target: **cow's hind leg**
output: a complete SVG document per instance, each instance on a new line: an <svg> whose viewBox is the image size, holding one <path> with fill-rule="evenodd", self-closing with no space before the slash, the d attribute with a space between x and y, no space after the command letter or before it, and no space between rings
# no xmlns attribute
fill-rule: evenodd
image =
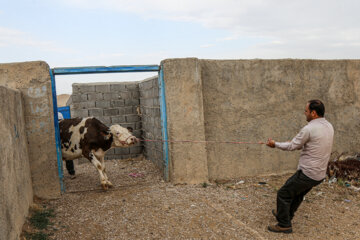
<svg viewBox="0 0 360 240"><path fill-rule="evenodd" d="M103 189L106 190L108 189L108 187L105 176L104 177L103 168L101 162L100 162L92 151L84 150L83 149L83 154L95 167L98 171L100 179L100 182Z"/></svg>

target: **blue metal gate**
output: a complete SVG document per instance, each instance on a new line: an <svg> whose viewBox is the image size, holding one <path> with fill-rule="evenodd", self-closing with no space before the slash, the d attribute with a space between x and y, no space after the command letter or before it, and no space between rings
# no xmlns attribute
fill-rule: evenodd
<svg viewBox="0 0 360 240"><path fill-rule="evenodd" d="M159 95L161 116L162 133L163 145L163 160L165 164L164 175L166 182L169 178L168 163L168 143L166 106L165 95L165 87L163 71L161 66L157 65L133 65L131 66L109 66L79 67L57 68L50 69L50 74L52 86L53 108L56 145L57 156L58 170L61 189L61 192L65 192L65 187L63 181L63 163L61 153L61 146L59 129L58 120L58 111L61 111L65 119L66 118L70 118L70 110L69 113L69 117L65 117L64 112L66 112L65 108L58 108L57 105L56 88L55 79L55 75L69 75L80 74L103 73L110 73L133 72L158 72Z"/></svg>
<svg viewBox="0 0 360 240"><path fill-rule="evenodd" d="M58 107L58 112L60 112L63 116L64 119L70 119L71 117L70 106L65 106L63 107Z"/></svg>

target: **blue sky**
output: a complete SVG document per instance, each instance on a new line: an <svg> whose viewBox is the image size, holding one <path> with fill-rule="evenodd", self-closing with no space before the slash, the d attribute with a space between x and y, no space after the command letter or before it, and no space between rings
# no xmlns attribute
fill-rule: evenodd
<svg viewBox="0 0 360 240"><path fill-rule="evenodd" d="M0 63L42 60L47 62L50 67L132 65L159 64L161 60L168 58L196 57L202 59L249 59L258 58L269 59L290 58L323 59L360 59L360 1L354 0L222 0L154 0L150 1L140 0L24 0L0 0ZM76 82L113 81L140 80L155 74L153 73L141 74L130 73L125 74L70 76L57 77L57 94L71 93L71 83Z"/></svg>

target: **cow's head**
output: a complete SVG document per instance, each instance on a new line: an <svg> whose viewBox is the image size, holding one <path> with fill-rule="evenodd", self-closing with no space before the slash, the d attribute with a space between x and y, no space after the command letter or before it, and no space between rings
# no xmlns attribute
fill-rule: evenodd
<svg viewBox="0 0 360 240"><path fill-rule="evenodd" d="M134 144L138 142L137 138L136 137L132 135L132 128L124 128L117 124L110 126L110 132L111 132L113 136L114 144L117 147L126 147Z"/></svg>

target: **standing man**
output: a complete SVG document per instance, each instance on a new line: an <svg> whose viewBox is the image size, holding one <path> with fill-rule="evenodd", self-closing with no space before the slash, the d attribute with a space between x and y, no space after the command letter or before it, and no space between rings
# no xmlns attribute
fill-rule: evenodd
<svg viewBox="0 0 360 240"><path fill-rule="evenodd" d="M301 150L300 158L298 165L298 169L294 175L290 177L277 193L277 210L272 210L273 215L277 218L278 224L268 226L268 230L273 232L292 233L292 228L291 221L296 211L302 202L305 195L315 186L322 182L326 175L326 171L332 148L334 131L332 125L324 118L325 108L324 104L319 100L310 100L307 104L305 110L305 114L308 124L302 128L300 132L289 142L276 142L269 137L266 145L272 148L277 148L288 151Z"/></svg>

